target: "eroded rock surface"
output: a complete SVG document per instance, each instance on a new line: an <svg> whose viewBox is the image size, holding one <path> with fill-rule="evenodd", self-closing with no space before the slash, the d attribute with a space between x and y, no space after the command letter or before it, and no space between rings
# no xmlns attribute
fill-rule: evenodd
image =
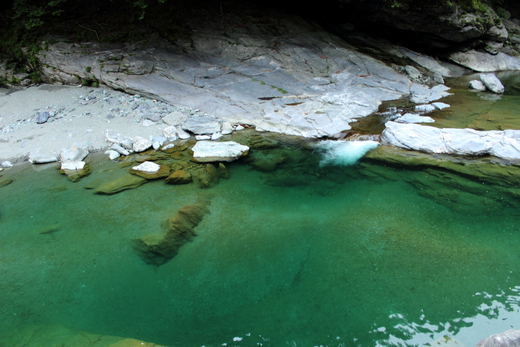
<svg viewBox="0 0 520 347"><path fill-rule="evenodd" d="M433 127L414 124L403 124L390 121L386 123L386 127L381 136L381 143L386 144L393 145L398 147L430 153L468 155L475 155L480 156L488 154L504 159L515 160L520 159L520 130L488 131L479 131L471 129L452 129L446 128L442 129Z"/></svg>
<svg viewBox="0 0 520 347"><path fill-rule="evenodd" d="M194 229L202 220L205 214L209 213L208 207L210 203L211 195L204 194L200 194L196 203L192 205L187 205L182 208L171 218L166 221L164 234L158 235L148 235L132 240L133 247L142 260L151 265L159 266L164 264L177 255L181 246L190 241L196 236Z"/></svg>
<svg viewBox="0 0 520 347"><path fill-rule="evenodd" d="M224 122L254 125L261 130L310 137L333 136L344 130L351 129L348 122L376 111L382 101L397 99L410 93L410 80L383 63L362 53L337 37L296 17L271 18L267 23L251 17L247 29L237 29L232 26L220 27L218 23L198 23L190 42L178 42L174 45L159 39L152 40L143 47L143 43L114 45L97 43L78 44L61 42L50 44L48 51L39 55L46 81L77 85L77 78L96 80L113 88L182 106L200 110ZM182 122L183 128L193 132L212 133L219 130L220 124L207 122L204 130L189 116L173 118Z"/></svg>

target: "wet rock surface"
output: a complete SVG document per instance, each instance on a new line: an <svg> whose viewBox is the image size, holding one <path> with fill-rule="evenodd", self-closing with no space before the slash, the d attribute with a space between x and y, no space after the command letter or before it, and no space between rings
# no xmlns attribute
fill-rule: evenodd
<svg viewBox="0 0 520 347"><path fill-rule="evenodd" d="M488 337L480 341L477 345L477 347L516 347L520 346L520 330L511 329L504 332L495 334Z"/></svg>
<svg viewBox="0 0 520 347"><path fill-rule="evenodd" d="M159 266L164 264L177 255L181 246L190 241L196 236L195 227L202 221L205 214L209 213L208 207L210 203L212 196L207 194L200 194L196 203L192 205L187 205L182 208L171 218L165 222L165 232L161 235L148 235L132 240L132 244L134 249L144 262L150 265Z"/></svg>
<svg viewBox="0 0 520 347"><path fill-rule="evenodd" d="M489 154L503 159L516 160L520 160L520 131L516 130L494 131L478 131L471 129L443 129L414 124L403 124L395 122L388 122L381 136L381 143L408 149L431 153L465 155L481 156Z"/></svg>

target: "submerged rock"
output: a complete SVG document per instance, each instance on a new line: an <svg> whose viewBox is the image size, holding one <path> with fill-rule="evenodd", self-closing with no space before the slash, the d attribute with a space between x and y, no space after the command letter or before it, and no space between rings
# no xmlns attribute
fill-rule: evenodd
<svg viewBox="0 0 520 347"><path fill-rule="evenodd" d="M103 183L94 189L94 193L99 194L104 194L109 195L114 194L120 192L124 190L137 188L147 182L147 179L137 176L130 174L125 175L117 178L111 181Z"/></svg>
<svg viewBox="0 0 520 347"><path fill-rule="evenodd" d="M212 164L207 163L197 171L195 176L193 177L195 182L199 185L200 188L209 188L214 186L219 183L220 174L218 169Z"/></svg>
<svg viewBox="0 0 520 347"><path fill-rule="evenodd" d="M61 168L59 172L67 176L69 180L73 182L77 182L84 177L90 175L92 171L90 165L83 162L65 162L67 163L62 163Z"/></svg>
<svg viewBox="0 0 520 347"><path fill-rule="evenodd" d="M194 229L202 220L205 214L209 213L208 207L210 203L211 195L201 194L195 204L182 207L174 216L166 221L164 234L158 235L148 235L131 240L134 249L144 262L151 265L158 266L163 265L178 254L180 247L193 239L196 235Z"/></svg>
<svg viewBox="0 0 520 347"><path fill-rule="evenodd" d="M177 170L172 173L165 179L166 183L171 184L186 184L191 182L192 178L191 174L187 171L183 170Z"/></svg>
<svg viewBox="0 0 520 347"><path fill-rule="evenodd" d="M43 235L48 235L53 234L61 230L62 226L61 224L57 223L58 224L54 224L41 227L36 230L36 233Z"/></svg>
<svg viewBox="0 0 520 347"><path fill-rule="evenodd" d="M4 180L0 180L0 188L4 187L12 183L13 181L13 179L2 179Z"/></svg>

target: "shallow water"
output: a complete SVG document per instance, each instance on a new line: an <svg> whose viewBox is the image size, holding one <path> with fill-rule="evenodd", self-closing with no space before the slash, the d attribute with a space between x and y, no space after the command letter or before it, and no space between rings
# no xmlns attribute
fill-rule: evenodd
<svg viewBox="0 0 520 347"><path fill-rule="evenodd" d="M157 268L145 264L132 249L130 239L151 233L161 233L161 222L176 213L182 206L194 203L201 189L193 185L172 186L158 180L111 196L96 195L82 187L118 168L104 158L92 159L93 174L74 184L52 166L36 171L29 165L10 169L2 178L13 177L15 182L0 189L0 288L2 295L0 310L0 345L9 343L23 326L35 324L60 324L77 331L131 337L169 346L334 346L422 345L440 338L455 338L470 347L487 335L520 326L520 253L519 206L510 202L492 207L480 204L475 191L470 192L464 209L453 208L449 203L423 195L416 179L428 180L430 176L424 172L376 165L365 161L353 166L321 166L315 152L291 147L283 150L292 157L280 170L267 173L255 171L243 161L228 165L231 177L208 190L214 194L209 212L196 229L198 236L182 247L177 257ZM460 178L460 191L470 186L476 182ZM501 198L489 195L489 201Z"/></svg>

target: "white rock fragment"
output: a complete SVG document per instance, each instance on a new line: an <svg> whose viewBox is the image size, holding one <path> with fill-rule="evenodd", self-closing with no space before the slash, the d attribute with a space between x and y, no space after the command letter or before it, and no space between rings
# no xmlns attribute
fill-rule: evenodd
<svg viewBox="0 0 520 347"><path fill-rule="evenodd" d="M142 125L148 127L155 124L156 123L148 119L144 120L143 119Z"/></svg>
<svg viewBox="0 0 520 347"><path fill-rule="evenodd" d="M179 125L187 119L186 115L179 111L176 111L172 112L167 115L162 119L166 124L175 126Z"/></svg>
<svg viewBox="0 0 520 347"><path fill-rule="evenodd" d="M422 104L420 105L416 105L414 111L417 112L427 113L431 112L435 110L435 106L428 104Z"/></svg>
<svg viewBox="0 0 520 347"><path fill-rule="evenodd" d="M36 153L37 154L30 154L29 158L29 162L33 164L41 164L54 162L58 161L57 157L53 155Z"/></svg>
<svg viewBox="0 0 520 347"><path fill-rule="evenodd" d="M169 144L165 146L162 148L162 150L166 150L174 147L176 145L172 144Z"/></svg>
<svg viewBox="0 0 520 347"><path fill-rule="evenodd" d="M81 170L84 168L85 164L85 162L81 161L67 161L61 163L61 169L64 170L72 170L70 171L77 170Z"/></svg>
<svg viewBox="0 0 520 347"><path fill-rule="evenodd" d="M3 168L9 168L13 167L13 164L9 161L4 161L0 163L0 167Z"/></svg>
<svg viewBox="0 0 520 347"><path fill-rule="evenodd" d="M505 93L504 92L504 87L499 79L492 73L488 73L486 74L480 74L480 79L482 82L486 87L488 89L494 93L499 94Z"/></svg>
<svg viewBox="0 0 520 347"><path fill-rule="evenodd" d="M192 136L191 135L179 126L176 127L178 136L181 139L188 139Z"/></svg>
<svg viewBox="0 0 520 347"><path fill-rule="evenodd" d="M447 92L450 88L444 85L440 84L431 88L427 86L416 83L413 83L410 89L411 95L412 93L411 101L417 104L422 104L431 102L450 95L451 94Z"/></svg>
<svg viewBox="0 0 520 347"><path fill-rule="evenodd" d="M177 128L174 126L172 125L167 127L162 130L163 135L171 141L175 141L178 137Z"/></svg>
<svg viewBox="0 0 520 347"><path fill-rule="evenodd" d="M195 135L196 140L198 141L209 140L211 139L211 135Z"/></svg>
<svg viewBox="0 0 520 347"><path fill-rule="evenodd" d="M222 124L222 127L221 134L225 135L230 134L232 133L234 129L232 123L228 121L224 121Z"/></svg>
<svg viewBox="0 0 520 347"><path fill-rule="evenodd" d="M219 132L217 133L215 133L211 135L211 140L214 141L220 139L223 135Z"/></svg>
<svg viewBox="0 0 520 347"><path fill-rule="evenodd" d="M133 150L136 152L142 152L148 149L152 146L152 142L151 141L140 136L137 136L133 138Z"/></svg>
<svg viewBox="0 0 520 347"><path fill-rule="evenodd" d="M396 119L395 122L402 123L432 123L436 121L430 117L417 115L419 114L417 114L407 113L402 116Z"/></svg>
<svg viewBox="0 0 520 347"><path fill-rule="evenodd" d="M63 162L79 162L83 160L89 153L88 149L83 147L73 146L71 148L63 150L60 155L60 161Z"/></svg>
<svg viewBox="0 0 520 347"><path fill-rule="evenodd" d="M484 84L479 80L472 80L469 82L469 86L472 90L479 91L481 92L486 90L486 88Z"/></svg>
<svg viewBox="0 0 520 347"><path fill-rule="evenodd" d="M236 125L235 128L236 131L244 130L245 128L244 127L240 125Z"/></svg>
<svg viewBox="0 0 520 347"><path fill-rule="evenodd" d="M110 149L115 151L119 153L120 155L124 155L126 156L130 154L130 152L123 147L118 144L113 144L110 148Z"/></svg>
<svg viewBox="0 0 520 347"><path fill-rule="evenodd" d="M133 150L133 140L130 138L110 130L106 130L105 133L105 139L109 142L113 143L118 144L127 149L128 150Z"/></svg>
<svg viewBox="0 0 520 347"><path fill-rule="evenodd" d="M232 161L248 153L250 147L231 141L220 142L206 141L198 141L192 149L193 151L193 161L200 162L228 161Z"/></svg>
<svg viewBox="0 0 520 347"><path fill-rule="evenodd" d="M104 153L108 155L110 160L114 160L120 157L121 155L120 153L114 150L108 150Z"/></svg>
<svg viewBox="0 0 520 347"><path fill-rule="evenodd" d="M449 104L441 102L435 102L431 104L437 109L441 110L445 108L449 108L450 106Z"/></svg>
<svg viewBox="0 0 520 347"><path fill-rule="evenodd" d="M155 173L159 171L160 167L160 165L150 161L146 161L137 166L132 167L133 170L138 171L149 173Z"/></svg>

